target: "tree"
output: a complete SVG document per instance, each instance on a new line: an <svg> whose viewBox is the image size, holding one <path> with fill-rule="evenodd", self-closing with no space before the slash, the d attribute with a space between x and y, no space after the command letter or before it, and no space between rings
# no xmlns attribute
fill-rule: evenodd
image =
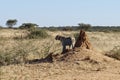
<svg viewBox="0 0 120 80"><path fill-rule="evenodd" d="M11 28L15 25L17 24L17 20L15 19L9 19L8 21L7 19L6 25L10 28Z"/></svg>
<svg viewBox="0 0 120 80"><path fill-rule="evenodd" d="M91 26L90 24L78 23L79 29L87 30L92 27Z"/></svg>
<svg viewBox="0 0 120 80"><path fill-rule="evenodd" d="M38 25L33 23L24 23L20 26L18 27L21 29L36 29L34 28L38 27Z"/></svg>

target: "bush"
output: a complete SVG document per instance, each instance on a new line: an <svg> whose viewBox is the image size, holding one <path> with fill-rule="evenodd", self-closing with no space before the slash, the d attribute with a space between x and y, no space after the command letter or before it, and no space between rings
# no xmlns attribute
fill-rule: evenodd
<svg viewBox="0 0 120 80"><path fill-rule="evenodd" d="M0 51L0 66L3 65L8 65L14 62L13 61L12 55L11 55L7 53L1 53Z"/></svg>
<svg viewBox="0 0 120 80"><path fill-rule="evenodd" d="M118 60L120 60L120 46L116 46L108 53L110 54L105 54L108 56L114 58Z"/></svg>
<svg viewBox="0 0 120 80"><path fill-rule="evenodd" d="M92 27L90 24L79 23L78 26L79 24L78 29L82 29L87 31L88 30Z"/></svg>
<svg viewBox="0 0 120 80"><path fill-rule="evenodd" d="M2 50L0 50L0 66L5 65L16 64L25 63L29 60L28 57L31 53L32 54L37 53L38 47L37 47L34 45L33 45L31 41L25 42L24 42L20 40L19 41L18 40L12 49L7 49L6 51Z"/></svg>
<svg viewBox="0 0 120 80"><path fill-rule="evenodd" d="M60 29L56 29L58 28L53 26L51 27L46 28L50 31L58 31Z"/></svg>
<svg viewBox="0 0 120 80"><path fill-rule="evenodd" d="M21 29L36 29L34 28L38 27L38 25L33 23L24 23L20 26L18 27Z"/></svg>
<svg viewBox="0 0 120 80"><path fill-rule="evenodd" d="M39 30L35 30L31 31L29 35L27 36L31 39L34 39L45 38L49 37L48 33L44 30L40 29Z"/></svg>

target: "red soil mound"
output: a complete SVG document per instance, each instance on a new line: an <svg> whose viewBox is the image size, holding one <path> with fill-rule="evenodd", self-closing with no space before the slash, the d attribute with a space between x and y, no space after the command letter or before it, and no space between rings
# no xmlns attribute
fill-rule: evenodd
<svg viewBox="0 0 120 80"><path fill-rule="evenodd" d="M82 47L87 49L91 49L92 48L90 43L86 34L83 30L81 30L78 37L76 42L74 46L74 48L78 47Z"/></svg>

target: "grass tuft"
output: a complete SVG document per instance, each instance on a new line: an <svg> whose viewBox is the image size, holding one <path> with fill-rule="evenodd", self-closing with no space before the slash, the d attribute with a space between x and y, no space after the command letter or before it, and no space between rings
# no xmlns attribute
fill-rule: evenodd
<svg viewBox="0 0 120 80"><path fill-rule="evenodd" d="M108 56L114 58L118 60L120 60L120 46L116 46L108 53L110 54L105 54Z"/></svg>

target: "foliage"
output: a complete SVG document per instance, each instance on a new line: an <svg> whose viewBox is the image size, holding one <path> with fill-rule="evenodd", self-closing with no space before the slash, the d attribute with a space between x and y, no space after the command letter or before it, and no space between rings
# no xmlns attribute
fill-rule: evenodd
<svg viewBox="0 0 120 80"><path fill-rule="evenodd" d="M46 28L50 31L56 31L60 30L56 27L53 26Z"/></svg>
<svg viewBox="0 0 120 80"><path fill-rule="evenodd" d="M59 50L55 48L57 47L52 45L54 45L54 40L53 42L52 38L50 42L49 40L44 42L44 43L40 48L39 46L34 44L33 41L34 40L28 40L27 42L25 41L24 43L24 40L18 40L16 41L14 46L11 48L10 49L8 48L5 50L1 49L0 52L0 66L7 65L16 64L25 63L29 62L29 60L35 59L37 58L33 56L37 56L40 60L40 58L44 58L50 54L51 53L58 51ZM32 56L33 58L30 57Z"/></svg>
<svg viewBox="0 0 120 80"><path fill-rule="evenodd" d="M67 25L64 29L63 27L63 31L72 31L72 28L68 26Z"/></svg>
<svg viewBox="0 0 120 80"><path fill-rule="evenodd" d="M118 60L120 60L120 46L116 46L108 53L110 54L105 54L108 56L114 58Z"/></svg>
<svg viewBox="0 0 120 80"><path fill-rule="evenodd" d="M40 53L42 53L42 58L44 58L47 57L50 53L57 54L61 52L61 48L58 48L59 45L58 44L56 46L55 43L53 39L50 39L50 40L46 41L44 43L41 48L42 48L42 49ZM56 47L57 46L57 47Z"/></svg>
<svg viewBox="0 0 120 80"><path fill-rule="evenodd" d="M12 49L4 51L0 50L0 66L3 65L17 64L22 63L26 63L28 61L28 57L30 54L37 53L38 48L37 47L36 48L34 44L33 46L29 40L26 44L26 42L24 43L23 41L19 40L19 43L17 40L16 44Z"/></svg>
<svg viewBox="0 0 120 80"><path fill-rule="evenodd" d="M92 27L91 26L90 24L78 23L79 26L78 27L79 29L88 30Z"/></svg>
<svg viewBox="0 0 120 80"><path fill-rule="evenodd" d="M105 33L114 32L120 32L120 27L112 26L113 27L109 26L95 26L91 28L90 31L91 31L95 32L93 31L101 32L107 32Z"/></svg>
<svg viewBox="0 0 120 80"><path fill-rule="evenodd" d="M21 29L36 29L34 28L38 27L38 25L33 23L24 23L20 26L18 27Z"/></svg>
<svg viewBox="0 0 120 80"><path fill-rule="evenodd" d="M51 42L47 42L41 46L43 46L43 50L42 48L41 53L45 54L42 56L45 57L50 53L50 52L52 48L53 44L52 40Z"/></svg>
<svg viewBox="0 0 120 80"><path fill-rule="evenodd" d="M29 35L27 36L31 39L36 39L45 38L49 37L48 33L44 30L42 29L37 29L39 30L35 30L31 31Z"/></svg>
<svg viewBox="0 0 120 80"><path fill-rule="evenodd" d="M17 20L15 19L11 20L13 19L9 19L8 21L7 19L6 25L10 28L11 28L15 25L17 24Z"/></svg>

